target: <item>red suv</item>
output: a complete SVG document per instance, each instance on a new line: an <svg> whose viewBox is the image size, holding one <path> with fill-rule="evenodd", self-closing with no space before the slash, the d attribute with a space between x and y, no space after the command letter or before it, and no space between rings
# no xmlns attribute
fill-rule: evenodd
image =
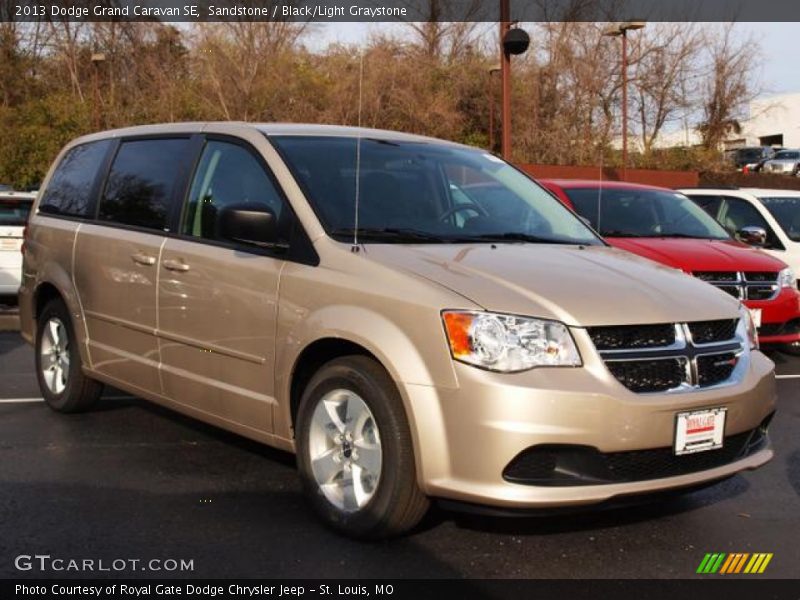
<svg viewBox="0 0 800 600"><path fill-rule="evenodd" d="M800 338L800 293L795 287L795 276L785 263L732 238L723 227L684 195L668 189L629 183L570 180L539 180L542 184L592 225L611 245L684 271L712 284L742 301L750 309L759 332L759 341L763 344L777 344L786 352L797 354L797 342Z"/></svg>

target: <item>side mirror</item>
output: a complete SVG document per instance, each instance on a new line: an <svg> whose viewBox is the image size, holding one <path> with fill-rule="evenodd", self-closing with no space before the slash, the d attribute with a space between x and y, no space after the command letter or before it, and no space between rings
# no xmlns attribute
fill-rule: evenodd
<svg viewBox="0 0 800 600"><path fill-rule="evenodd" d="M269 208L263 205L243 204L225 206L220 212L218 219L218 236L223 239L256 246L273 248L288 246L278 242L277 221L275 213Z"/></svg>
<svg viewBox="0 0 800 600"><path fill-rule="evenodd" d="M736 232L736 236L739 241L752 246L761 247L765 245L767 240L767 233L764 228L755 226L746 226Z"/></svg>

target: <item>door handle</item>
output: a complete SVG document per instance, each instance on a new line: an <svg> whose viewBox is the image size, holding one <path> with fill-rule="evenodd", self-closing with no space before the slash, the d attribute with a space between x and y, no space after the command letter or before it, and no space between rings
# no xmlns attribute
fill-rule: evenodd
<svg viewBox="0 0 800 600"><path fill-rule="evenodd" d="M135 263L145 266L151 266L155 264L156 258L153 256L142 253L136 253L130 256Z"/></svg>
<svg viewBox="0 0 800 600"><path fill-rule="evenodd" d="M164 268L172 271L185 272L189 270L190 266L183 262L178 260L167 259L162 262Z"/></svg>

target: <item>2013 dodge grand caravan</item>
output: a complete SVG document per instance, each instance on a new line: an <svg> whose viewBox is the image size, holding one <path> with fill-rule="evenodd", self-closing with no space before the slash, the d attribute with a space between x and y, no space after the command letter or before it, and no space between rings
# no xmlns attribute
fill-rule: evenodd
<svg viewBox="0 0 800 600"><path fill-rule="evenodd" d="M753 325L739 301L685 274L610 247L567 208L514 167L479 150L437 140L386 131L317 126L210 123L138 127L88 136L70 143L57 158L32 213L26 233L20 307L23 336L36 347L37 372L44 398L55 411L71 412L89 409L106 383L248 437L293 452L311 502L327 523L356 538L379 538L409 530L424 515L430 498L513 509L599 503L619 496L694 486L762 465L772 457L766 432L775 404L773 364L757 349Z"/></svg>

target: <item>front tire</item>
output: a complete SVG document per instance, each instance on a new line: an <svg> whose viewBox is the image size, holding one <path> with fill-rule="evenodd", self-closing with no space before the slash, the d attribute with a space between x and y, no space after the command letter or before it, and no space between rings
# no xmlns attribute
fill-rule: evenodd
<svg viewBox="0 0 800 600"><path fill-rule="evenodd" d="M366 356L349 356L336 359L323 366L312 378L303 393L298 410L296 431L297 461L305 492L315 510L329 526L351 537L362 539L381 539L402 534L413 528L427 512L429 502L418 486L411 436L402 401L394 383L381 365Z"/></svg>
<svg viewBox="0 0 800 600"><path fill-rule="evenodd" d="M102 384L85 376L82 370L82 363L69 313L63 302L57 299L51 301L46 305L37 319L37 329L35 349L37 378L44 400L54 410L64 413L74 413L88 410L98 401L103 389Z"/></svg>

